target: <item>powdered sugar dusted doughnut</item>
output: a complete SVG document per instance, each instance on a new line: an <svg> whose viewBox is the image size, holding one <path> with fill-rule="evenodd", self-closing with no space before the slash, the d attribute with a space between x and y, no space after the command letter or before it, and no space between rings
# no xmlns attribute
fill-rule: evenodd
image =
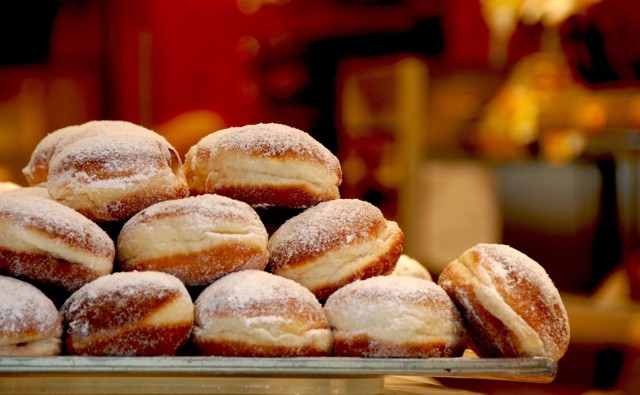
<svg viewBox="0 0 640 395"><path fill-rule="evenodd" d="M160 272L120 272L102 277L84 286L70 296L61 308L65 331L64 345L69 354L87 355L136 356L172 355L187 342L193 325L193 304L185 286L176 277Z"/></svg>
<svg viewBox="0 0 640 395"><path fill-rule="evenodd" d="M270 238L268 246L270 257L269 269L272 273L295 280L313 292L319 300L324 300L333 292L343 286L359 279L389 274L393 271L402 252L404 236L397 223L385 219L380 210L366 201L354 199L338 199L319 204L286 221Z"/></svg>
<svg viewBox="0 0 640 395"><path fill-rule="evenodd" d="M405 254L402 254L399 259L395 268L391 275L404 276L408 276L415 277L431 281L434 281L430 273L427 268L423 266L420 262L412 258Z"/></svg>
<svg viewBox="0 0 640 395"><path fill-rule="evenodd" d="M466 346L466 335L462 319L458 310L446 293L437 284L423 279L399 276L379 276L349 284L332 294L325 303L324 309L334 335L335 355L340 356L373 357L383 358L394 357L398 358L453 357L461 356Z"/></svg>
<svg viewBox="0 0 640 395"><path fill-rule="evenodd" d="M30 184L45 183L52 198L78 211L97 222L121 221L127 219L140 210L156 202L188 196L188 187L185 180L180 159L176 151L163 137L152 131L131 123L122 121L93 121L61 129L45 137L35 149L29 163L22 171Z"/></svg>
<svg viewBox="0 0 640 395"><path fill-rule="evenodd" d="M439 277L439 282L460 308L466 321L468 330L479 355L485 357L547 357L558 361L564 354L569 344L570 330L566 311L558 291L544 269L536 262L521 252L509 246L496 244L479 244L466 251L456 260L448 264Z"/></svg>
<svg viewBox="0 0 640 395"><path fill-rule="evenodd" d="M72 209L50 199L37 196L17 195L8 192L0 195L0 268L0 272L41 284L50 284L68 291L76 290L86 283L112 272L115 254L115 247L113 242L99 226Z"/></svg>
<svg viewBox="0 0 640 395"><path fill-rule="evenodd" d="M52 301L33 285L10 277L0 276L0 328L0 355L11 356L49 356L61 354L61 347L62 326L60 314Z"/></svg>
<svg viewBox="0 0 640 395"><path fill-rule="evenodd" d="M228 273L244 269L253 269L264 270L268 262L267 243L268 239L267 232L257 213L246 203L221 196L208 194L199 196L157 203L141 211L125 223L118 237L117 243L118 257L122 271L141 270L155 270L170 273L182 280L187 285L207 285Z"/></svg>
<svg viewBox="0 0 640 395"><path fill-rule="evenodd" d="M234 127L218 131L203 138L187 152L185 159L185 174L192 194L214 193L223 195L247 202L253 206L268 205L291 207L307 207L323 201L339 198L339 186L342 180L341 166L337 158L327 149L305 132L288 126L273 123Z"/></svg>
<svg viewBox="0 0 640 395"><path fill-rule="evenodd" d="M321 356L330 354L332 347L332 336L325 316L320 304L311 292L296 282L262 271L246 270L230 274L218 280L205 289L195 301L195 324L193 334L193 340L202 353L208 355L266 357L291 356Z"/></svg>

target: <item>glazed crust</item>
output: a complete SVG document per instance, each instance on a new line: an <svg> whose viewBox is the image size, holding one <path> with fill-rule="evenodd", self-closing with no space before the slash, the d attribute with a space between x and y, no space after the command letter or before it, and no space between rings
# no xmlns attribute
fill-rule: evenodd
<svg viewBox="0 0 640 395"><path fill-rule="evenodd" d="M184 171L192 195L207 193L219 194L243 201L253 206L277 206L298 208L311 206L323 201L339 198L339 187L342 180L342 171L338 159L324 147L306 133L288 126L277 124L258 124L230 128L215 132L205 137L188 150L185 158Z"/></svg>
<svg viewBox="0 0 640 395"><path fill-rule="evenodd" d="M193 325L193 305L185 286L176 278L168 274L157 272L131 272L129 273L116 273L98 279L75 292L64 304L61 309L65 328L65 337L64 341L66 352L79 355L111 355L115 356L172 355L187 342Z"/></svg>
<svg viewBox="0 0 640 395"><path fill-rule="evenodd" d="M335 356L390 358L456 357L461 355L466 347L466 335L462 319L458 310L446 293L432 281L411 277L393 276L381 276L355 282L345 286L330 296L324 305L324 309L333 331Z"/></svg>
<svg viewBox="0 0 640 395"><path fill-rule="evenodd" d="M319 204L288 220L271 236L268 246L270 255L269 270L273 273L297 281L313 292L320 301L324 300L336 290L354 281L371 277L390 274L394 269L403 249L404 235L396 223L385 219L379 209L364 201L353 199L338 199Z"/></svg>
<svg viewBox="0 0 640 395"><path fill-rule="evenodd" d="M460 308L466 321L467 327L477 353L483 357L532 357L539 356L559 360L565 353L569 343L570 332L568 320L565 308L557 290L544 270L539 264L520 252L506 245L479 244L466 251L456 260L447 265L441 274L438 281Z"/></svg>
<svg viewBox="0 0 640 395"><path fill-rule="evenodd" d="M189 286L207 285L226 274L235 271L247 269L265 270L268 260L267 244L268 236L266 230L256 212L247 203L216 195L203 195L199 196L158 203L142 211L125 223L118 237L117 245L120 268L125 271L137 271L154 270L173 274Z"/></svg>

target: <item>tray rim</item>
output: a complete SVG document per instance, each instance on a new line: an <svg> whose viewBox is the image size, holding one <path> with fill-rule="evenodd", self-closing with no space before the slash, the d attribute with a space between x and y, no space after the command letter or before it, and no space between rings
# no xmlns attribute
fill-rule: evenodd
<svg viewBox="0 0 640 395"><path fill-rule="evenodd" d="M524 358L470 358L466 357L450 358L361 358L339 357L297 357L275 358L187 356L173 357L100 357L78 356L55 356L53 357L0 357L0 375L44 375L78 376L87 375L138 375L147 376L170 375L186 375L215 377L236 376L285 377L366 377L396 375L413 376L481 378L515 381L552 382L557 372L557 362L544 357Z"/></svg>

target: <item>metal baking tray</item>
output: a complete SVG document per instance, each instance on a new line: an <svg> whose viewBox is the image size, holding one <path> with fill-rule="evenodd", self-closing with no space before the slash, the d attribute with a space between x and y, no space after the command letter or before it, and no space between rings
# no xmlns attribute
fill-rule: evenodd
<svg viewBox="0 0 640 395"><path fill-rule="evenodd" d="M420 376L438 378L449 377L486 379L546 383L553 381L557 370L557 363L548 358L501 358L489 359L473 357L409 359L346 358L340 357L298 358L156 357L98 357L59 356L55 357L0 357L0 393L63 393L67 394L84 393L102 394L111 393L159 393L269 394L302 393L306 394L323 393L343 394L358 393L384 394L384 376Z"/></svg>

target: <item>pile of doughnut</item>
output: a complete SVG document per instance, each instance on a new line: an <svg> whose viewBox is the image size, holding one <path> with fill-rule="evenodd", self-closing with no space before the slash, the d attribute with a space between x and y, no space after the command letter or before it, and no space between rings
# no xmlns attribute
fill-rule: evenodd
<svg viewBox="0 0 640 395"><path fill-rule="evenodd" d="M460 357L468 347L482 357L546 357L558 361L569 347L568 317L557 289L541 266L526 255L504 244L477 244L449 264L436 281L422 265L403 253L404 234L396 222L386 219L378 208L363 200L340 198L342 171L338 159L310 135L295 128L275 123L231 127L210 134L191 147L183 159L165 138L155 132L129 122L100 120L56 130L40 141L23 171L29 186L3 183L0 189L0 356L92 355L107 356L209 355L214 356L270 357L332 356L374 358Z"/></svg>

